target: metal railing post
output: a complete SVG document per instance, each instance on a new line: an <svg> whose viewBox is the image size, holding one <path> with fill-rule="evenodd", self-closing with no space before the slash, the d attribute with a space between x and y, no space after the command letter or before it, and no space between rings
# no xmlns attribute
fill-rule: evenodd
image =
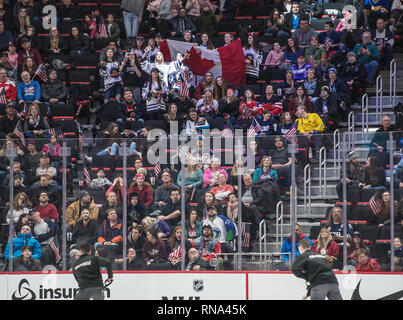
<svg viewBox="0 0 403 320"><path fill-rule="evenodd" d="M326 159L327 161L326 152L326 147L323 146L320 150L319 153L319 188L321 195L326 196L326 188L327 184L326 180L327 176L326 172L327 168ZM323 175L322 173L323 170ZM322 155L323 153L323 157Z"/></svg>
<svg viewBox="0 0 403 320"><path fill-rule="evenodd" d="M262 264L263 246L264 244L265 250L264 250L266 253L266 238L267 234L266 229L266 222L264 219L260 222L259 227L259 253L260 253L259 257L260 265L259 263L261 271L262 269ZM263 228L263 232L262 230Z"/></svg>
<svg viewBox="0 0 403 320"><path fill-rule="evenodd" d="M393 156L395 148L395 141L394 141L392 132L389 132L389 142L388 140L389 148L389 162L390 168L389 172L390 182L390 246L391 254L390 258L391 264L391 272L395 272L395 265L394 260L395 262L394 241L394 229L395 225L394 212L395 208L394 207L394 178L393 173L394 169Z"/></svg>
<svg viewBox="0 0 403 320"><path fill-rule="evenodd" d="M309 215L311 210L311 173L310 166L308 163L304 168L304 213L307 215Z"/></svg>
<svg viewBox="0 0 403 320"><path fill-rule="evenodd" d="M383 79L381 75L379 75L376 79L376 117L378 123L382 117L383 111Z"/></svg>
<svg viewBox="0 0 403 320"><path fill-rule="evenodd" d="M368 94L364 94L362 97L362 113L361 117L362 125L362 134L368 135L369 129L369 122L368 103Z"/></svg>
<svg viewBox="0 0 403 320"><path fill-rule="evenodd" d="M392 60L390 63L390 76L389 80L390 88L389 86L390 93L389 97L390 103L392 106L393 108L396 104L396 61L397 60L393 59Z"/></svg>
<svg viewBox="0 0 403 320"><path fill-rule="evenodd" d="M336 129L333 134L333 140L334 150L333 154L334 164L333 163L334 174L335 176L339 176L340 174L340 130L338 129Z"/></svg>
<svg viewBox="0 0 403 320"><path fill-rule="evenodd" d="M354 113L352 110L348 115L348 141L349 147L350 149L354 149L355 145L355 120Z"/></svg>
<svg viewBox="0 0 403 320"><path fill-rule="evenodd" d="M283 201L280 201L277 203L276 210L276 250L279 251L281 245L283 232ZM279 222L281 221L280 231L281 233L281 238L279 242L280 235L279 237ZM280 211L280 215L279 217L279 213Z"/></svg>

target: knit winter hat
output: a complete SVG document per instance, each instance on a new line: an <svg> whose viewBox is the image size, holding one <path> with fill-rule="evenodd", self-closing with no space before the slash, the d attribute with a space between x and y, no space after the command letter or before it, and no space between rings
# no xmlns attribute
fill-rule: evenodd
<svg viewBox="0 0 403 320"><path fill-rule="evenodd" d="M79 193L79 198L80 200L84 197L88 195L90 195L90 193L86 190L81 190Z"/></svg>
<svg viewBox="0 0 403 320"><path fill-rule="evenodd" d="M328 71L328 73L333 72L336 74L337 74L337 70L334 68L329 68Z"/></svg>

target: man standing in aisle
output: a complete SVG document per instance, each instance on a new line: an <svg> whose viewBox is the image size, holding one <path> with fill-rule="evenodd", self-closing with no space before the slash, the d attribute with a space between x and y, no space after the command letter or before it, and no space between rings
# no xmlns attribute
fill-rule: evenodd
<svg viewBox="0 0 403 320"><path fill-rule="evenodd" d="M307 283L307 295L302 298L305 299L310 296L310 300L325 300L326 296L330 300L342 300L338 284L338 280L333 272L330 264L323 255L311 251L311 244L305 239L301 239L298 248L300 254L295 260L291 267L291 270L295 276L304 279Z"/></svg>
<svg viewBox="0 0 403 320"><path fill-rule="evenodd" d="M107 283L110 284L113 280L112 264L108 259L98 256L91 256L91 246L86 243L80 245L79 249L80 253L80 257L74 264L72 268L73 274L78 284L80 290L75 297L75 300L104 300L102 276L100 270L101 267L107 267L108 276Z"/></svg>
<svg viewBox="0 0 403 320"><path fill-rule="evenodd" d="M123 14L124 22L127 38L134 40L135 37L137 37L139 26L142 20L144 8L144 0L123 0L121 3L121 7L123 10Z"/></svg>

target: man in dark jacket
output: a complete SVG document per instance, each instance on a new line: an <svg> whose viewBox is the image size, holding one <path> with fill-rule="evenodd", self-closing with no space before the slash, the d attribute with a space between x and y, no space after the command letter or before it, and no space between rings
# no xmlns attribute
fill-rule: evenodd
<svg viewBox="0 0 403 320"><path fill-rule="evenodd" d="M14 271L24 272L29 271L41 271L42 269L41 265L39 260L32 258L32 250L30 246L25 246L21 248L22 254L21 256L14 259L13 262Z"/></svg>
<svg viewBox="0 0 403 320"><path fill-rule="evenodd" d="M386 168L386 166L389 162L389 153L388 148L389 132L395 131L395 127L391 124L391 119L388 115L383 116L381 121L382 127L376 130L370 144L369 149L368 157L373 156L378 157L380 161L382 166Z"/></svg>
<svg viewBox="0 0 403 320"><path fill-rule="evenodd" d="M297 1L293 1L291 8L291 12L287 13L284 17L284 31L285 31L290 34L294 32L299 26L299 20L302 18L307 18L306 14L302 11L300 10L300 6L298 2Z"/></svg>
<svg viewBox="0 0 403 320"><path fill-rule="evenodd" d="M358 63L356 55L352 52L347 53L347 60L341 71L342 75L341 77L343 81L347 84L351 97L352 103L356 103L361 104L361 96L363 92L362 88L365 88L366 71L362 64Z"/></svg>
<svg viewBox="0 0 403 320"><path fill-rule="evenodd" d="M7 30L5 30L4 22L1 20L0 21L0 51L4 51L8 49L8 44L14 40L11 32Z"/></svg>
<svg viewBox="0 0 403 320"><path fill-rule="evenodd" d="M317 113L328 128L337 128L339 120L341 120L340 115L341 110L339 110L338 106L338 102L334 94L330 92L329 86L322 86L321 91L320 97L316 101L313 107L313 112Z"/></svg>
<svg viewBox="0 0 403 320"><path fill-rule="evenodd" d="M181 197L179 189L171 189L170 194L170 199L166 205L161 209L161 213L158 217L159 220L165 220L170 226L173 229L177 224L180 220L181 210Z"/></svg>
<svg viewBox="0 0 403 320"><path fill-rule="evenodd" d="M92 247L97 240L98 234L98 224L96 220L90 219L90 213L88 209L85 208L80 212L81 218L74 226L72 230L72 243L74 244L89 243Z"/></svg>
<svg viewBox="0 0 403 320"><path fill-rule="evenodd" d="M15 111L15 108L16 104L13 100L6 105L5 112L6 112L5 116L0 119L0 138L4 139L6 135L13 132L17 124L19 119Z"/></svg>
<svg viewBox="0 0 403 320"><path fill-rule="evenodd" d="M318 1L310 0L304 0L300 2L301 10L303 12L304 12L311 17L320 18L320 13L321 15L322 9L321 5Z"/></svg>
<svg viewBox="0 0 403 320"><path fill-rule="evenodd" d="M302 298L305 299L310 296L310 300L324 300L326 297L330 300L342 300L336 276L335 276L329 263L323 255L311 251L311 244L305 239L301 239L298 246L300 254L295 260L291 267L291 270L295 276L304 279L307 283L307 295Z"/></svg>
<svg viewBox="0 0 403 320"><path fill-rule="evenodd" d="M61 82L58 78L57 70L53 69L49 71L49 81L43 84L41 90L42 98L43 102L51 104L56 104L65 102L68 93L66 85Z"/></svg>
<svg viewBox="0 0 403 320"><path fill-rule="evenodd" d="M123 240L123 224L121 219L118 219L116 210L113 208L109 208L107 211L107 220L103 221L99 228L98 235L98 239L95 245L95 249L100 250L100 255L106 256L113 257L117 255L120 250Z"/></svg>
<svg viewBox="0 0 403 320"><path fill-rule="evenodd" d="M112 264L109 260L98 256L91 256L91 246L86 243L81 245L80 246L80 257L74 264L72 268L73 274L77 282L80 289L79 293L75 296L75 300L88 300L92 299L97 300L103 300L104 296L102 291L103 287L102 276L100 270L101 267L107 267L108 277L107 281L109 285L113 280Z"/></svg>
<svg viewBox="0 0 403 320"><path fill-rule="evenodd" d="M185 8L181 7L178 12L178 15L174 17L170 20L171 28L172 29L171 34L172 37L179 37L179 38L183 37L183 33L188 30L193 34L194 34L198 31L197 28L191 20L187 17Z"/></svg>
<svg viewBox="0 0 403 320"><path fill-rule="evenodd" d="M394 35L387 26L386 21L382 18L378 18L376 21L376 29L371 31L372 38L373 44L377 45L378 49L383 55L382 59L385 66L389 66L390 63L393 57Z"/></svg>

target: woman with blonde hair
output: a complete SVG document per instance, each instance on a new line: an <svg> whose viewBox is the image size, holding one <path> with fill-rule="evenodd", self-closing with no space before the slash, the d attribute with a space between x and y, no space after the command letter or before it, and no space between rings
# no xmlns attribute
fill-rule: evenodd
<svg viewBox="0 0 403 320"><path fill-rule="evenodd" d="M321 229L317 239L317 242L313 244L312 251L319 253L324 256L330 261L330 260L335 261L338 259L339 255L339 248L338 244L334 241L329 229L325 227Z"/></svg>
<svg viewBox="0 0 403 320"><path fill-rule="evenodd" d="M272 179L277 182L278 178L277 171L272 168L272 164L271 157L267 156L264 156L261 161L261 166L254 171L253 176L253 182L256 182L260 180L268 179Z"/></svg>
<svg viewBox="0 0 403 320"><path fill-rule="evenodd" d="M17 18L14 22L14 30L16 35L16 39L22 37L27 34L27 30L30 25L31 27L31 24L30 17L28 13L27 8L23 7L21 7L18 12L17 17Z"/></svg>
<svg viewBox="0 0 403 320"><path fill-rule="evenodd" d="M46 131L50 129L48 121L41 115L39 105L35 103L32 103L29 108L28 113L28 117L24 123L24 132L26 137L33 138L48 138L50 134Z"/></svg>
<svg viewBox="0 0 403 320"><path fill-rule="evenodd" d="M143 218L141 222L141 226L145 233L148 229L152 229L157 230L158 237L161 239L167 239L171 236L172 232L170 227L169 226L166 222L162 220L158 220L157 218L153 218L153 217L148 216L144 218Z"/></svg>
<svg viewBox="0 0 403 320"><path fill-rule="evenodd" d="M44 47L43 45L45 55L48 56L49 61L51 61L61 55L65 53L66 45L65 41L63 39L60 35L59 30L55 27L51 27L49 30L49 36L45 38Z"/></svg>

